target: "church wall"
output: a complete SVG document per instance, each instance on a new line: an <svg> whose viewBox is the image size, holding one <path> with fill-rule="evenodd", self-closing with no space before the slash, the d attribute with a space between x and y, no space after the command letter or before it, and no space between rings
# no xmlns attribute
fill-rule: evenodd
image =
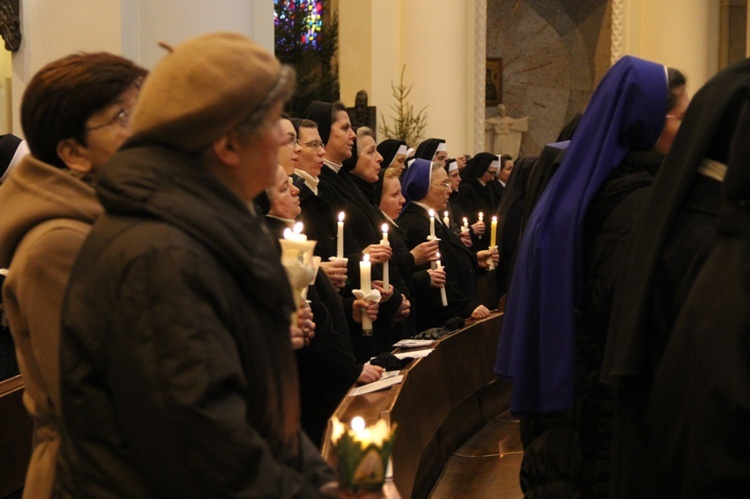
<svg viewBox="0 0 750 499"><path fill-rule="evenodd" d="M466 95L473 95L473 38L468 34L474 22L473 1L459 2L452 0L379 0L375 2L356 0L339 0L339 69L342 101L348 106L353 106L356 92L363 89L369 93L369 106L376 106L380 124L382 113L388 123L392 123L390 105L395 104L390 83L398 84L402 68L405 64L404 83L413 87L407 101L418 111L427 105L428 125L424 137L438 137L446 139L450 155L472 152L471 141L473 130L473 109L467 105Z"/></svg>
<svg viewBox="0 0 750 499"><path fill-rule="evenodd" d="M513 118L528 117L528 131L523 135L520 156L538 154L544 144L554 141L562 127L577 113L582 112L595 86L610 64L611 10L606 0L487 0L487 58L502 58L503 73L502 100L507 116ZM498 115L497 107L486 107L486 117L491 118ZM486 144L487 149L492 151L491 144Z"/></svg>
<svg viewBox="0 0 750 499"><path fill-rule="evenodd" d="M128 57L150 69L164 54L164 50L157 46L157 42L164 41L173 44L194 35L219 30L230 30L243 32L268 49L273 51L273 4L272 0L137 0L20 0L22 39L20 50L12 55L12 132L22 136L19 115L20 103L25 86L33 75L48 62L78 51L107 51Z"/></svg>
<svg viewBox="0 0 750 499"><path fill-rule="evenodd" d="M685 73L688 79L691 93L695 93L706 81L718 71L719 37L719 2L700 0L661 0L657 2L641 0L625 0L626 20L625 52L679 69Z"/></svg>

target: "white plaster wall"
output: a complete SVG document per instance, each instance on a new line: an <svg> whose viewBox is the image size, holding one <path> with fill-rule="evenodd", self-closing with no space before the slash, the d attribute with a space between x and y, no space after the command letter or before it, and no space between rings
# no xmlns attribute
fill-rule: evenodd
<svg viewBox="0 0 750 499"><path fill-rule="evenodd" d="M170 45L174 45L188 38L202 34L217 31L233 31L245 34L272 52L274 47L273 18L273 0L122 0L123 32L123 54L150 69L164 56L164 50L157 45L161 40Z"/></svg>
<svg viewBox="0 0 750 499"><path fill-rule="evenodd" d="M718 71L719 3L700 0L625 0L626 8L625 53L634 55L680 69L688 76L690 89L693 93Z"/></svg>
<svg viewBox="0 0 750 499"><path fill-rule="evenodd" d="M339 45L338 50L340 99L349 107L353 107L356 93L364 88L368 93L370 105L378 105L372 96L373 81L372 64L374 53L382 50L373 50L373 0L340 0L338 8L339 20ZM382 7L378 5L378 11L383 11Z"/></svg>
<svg viewBox="0 0 750 499"><path fill-rule="evenodd" d="M13 55L12 95L13 133L22 135L18 113L23 92L27 83L36 71L49 62L71 53L82 51L107 51L119 53L121 49L121 31L120 0L20 0L20 13L22 42L18 52Z"/></svg>
<svg viewBox="0 0 750 499"><path fill-rule="evenodd" d="M46 63L76 51L107 51L123 55L148 68L152 68L165 52L156 45L160 41L175 44L194 35L220 30L231 30L246 34L272 52L274 44L273 0L21 0L21 28L23 40L19 51L13 55L12 95L13 133L22 134L18 113L23 92L28 81Z"/></svg>
<svg viewBox="0 0 750 499"><path fill-rule="evenodd" d="M427 112L429 116L426 137L437 137L446 139L448 154L453 156L469 152L467 138L467 113L472 111L466 107L466 94L474 91L466 71L470 41L465 32L474 24L473 14L469 16L471 2L448 0L409 0L402 3L401 49L406 66L408 83L414 83L410 99L416 110L428 105Z"/></svg>
<svg viewBox="0 0 750 499"><path fill-rule="evenodd" d="M389 106L393 102L391 83L398 84L402 67L402 57L400 33L404 22L401 17L401 8L402 0L377 0L377 6L371 10L373 46L371 61L372 86L370 94L370 104L378 106L378 123L380 123L380 112L386 117L390 116L392 111ZM342 96L349 97L342 90Z"/></svg>

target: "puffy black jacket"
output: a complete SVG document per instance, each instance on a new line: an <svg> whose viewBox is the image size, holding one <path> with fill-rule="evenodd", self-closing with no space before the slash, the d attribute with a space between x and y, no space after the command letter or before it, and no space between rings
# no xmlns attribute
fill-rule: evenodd
<svg viewBox="0 0 750 499"><path fill-rule="evenodd" d="M293 307L290 289L265 223L192 157L165 148L133 143L116 155L100 175L97 192L106 210L80 252L70 283L64 311L61 347L63 435L57 487L58 495L77 497L294 497L319 495L319 486L334 477L300 428L296 367L289 337L289 318Z"/></svg>

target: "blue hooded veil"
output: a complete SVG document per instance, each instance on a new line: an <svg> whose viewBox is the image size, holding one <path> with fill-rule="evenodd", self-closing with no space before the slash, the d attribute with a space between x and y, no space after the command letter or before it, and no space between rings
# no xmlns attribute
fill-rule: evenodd
<svg viewBox="0 0 750 499"><path fill-rule="evenodd" d="M551 412L569 409L574 404L575 345L575 309L581 298L583 226L590 202L600 187L630 150L651 150L664 128L668 92L666 67L630 56L625 56L610 68L595 91L560 167L541 196L530 217L517 252L517 262L513 272L495 370L496 374L513 380L511 409L514 413Z"/></svg>
<svg viewBox="0 0 750 499"><path fill-rule="evenodd" d="M402 189L402 194L406 201L404 208L412 201L419 201L425 197L429 191L431 179L432 167L432 162L421 158L416 158L409 167L403 174L401 179Z"/></svg>

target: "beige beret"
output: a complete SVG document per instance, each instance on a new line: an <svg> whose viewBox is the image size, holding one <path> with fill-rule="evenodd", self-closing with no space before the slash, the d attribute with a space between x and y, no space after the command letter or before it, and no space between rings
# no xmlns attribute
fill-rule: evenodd
<svg viewBox="0 0 750 499"><path fill-rule="evenodd" d="M249 116L268 93L280 71L280 63L273 55L244 36L236 33L220 32L192 38L178 45L160 61L144 82L132 117L131 128L133 134L162 142L190 152L206 146L236 126Z"/></svg>

